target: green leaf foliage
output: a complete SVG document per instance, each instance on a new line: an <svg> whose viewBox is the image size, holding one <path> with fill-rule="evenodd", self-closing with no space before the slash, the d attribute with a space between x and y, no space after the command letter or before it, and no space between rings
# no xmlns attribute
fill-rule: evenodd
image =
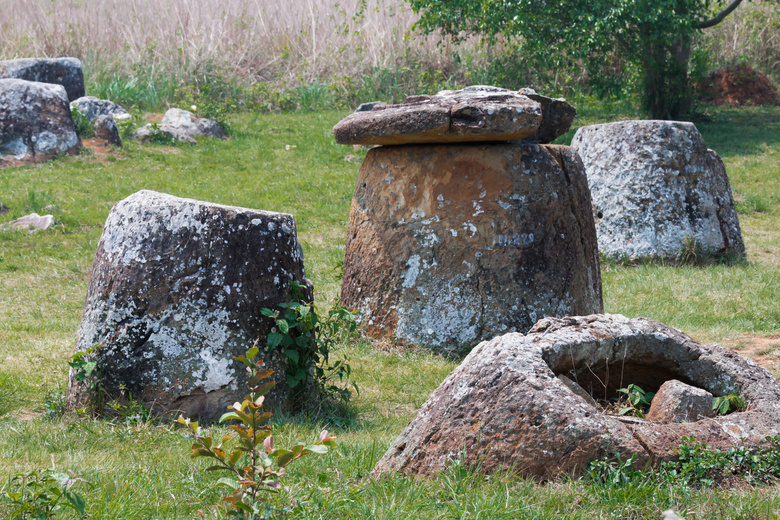
<svg viewBox="0 0 780 520"><path fill-rule="evenodd" d="M551 49L559 63L570 69L578 63L584 63L595 87L613 85L632 68L640 71L645 107L651 117L665 119L676 118L690 110L691 90L688 72L692 40L700 28L700 23L711 17L721 3L707 0L563 0L554 2L485 0L408 0L413 9L421 15L417 27L425 32L441 31L458 39L474 34L481 35L494 42L499 38L518 41L522 58L537 63L540 67L549 66Z"/></svg>
<svg viewBox="0 0 780 520"><path fill-rule="evenodd" d="M264 308L260 310L261 315L273 320L274 327L267 337L268 348L284 347L284 353L288 361L285 380L289 388L293 390L291 401L292 407L302 407L308 401L312 401L310 392L313 390L317 396L348 402L353 390L357 391L357 385L350 380L351 368L346 358L330 363L331 353L338 342L354 339L357 334L357 324L353 314L343 307L335 306L324 316L319 315L313 303L305 303L304 298L305 287L296 281L290 281L293 301L278 304L278 310ZM313 401L322 402L321 398Z"/></svg>
<svg viewBox="0 0 780 520"><path fill-rule="evenodd" d="M206 457L216 462L205 471L226 471L230 476L219 479L217 486L227 488L232 492L222 499L222 504L229 505L229 516L251 520L267 517L263 514L268 512L264 505L266 492L277 492L281 487L278 481L284 476L287 465L311 453L324 454L335 442L326 431L321 432L319 440L310 446L299 444L289 450L273 448L272 428L267 423L272 414L262 411L264 396L274 385L274 381L266 382L262 381L273 375L273 370L262 368L263 361L255 360L258 350L254 347L244 355L235 359L248 366L250 373L249 392L241 403L234 403L220 419L220 423L235 421L230 427L235 436L225 435L218 445L199 427L198 423L180 416L176 422L187 428L192 435L191 457Z"/></svg>

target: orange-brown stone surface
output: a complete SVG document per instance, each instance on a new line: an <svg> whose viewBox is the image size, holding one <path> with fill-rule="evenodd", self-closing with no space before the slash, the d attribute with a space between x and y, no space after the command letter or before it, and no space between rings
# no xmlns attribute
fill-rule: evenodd
<svg viewBox="0 0 780 520"><path fill-rule="evenodd" d="M541 317L596 313L602 310L601 285L595 230L586 180L580 160L569 148L525 143L496 143L486 144L384 146L370 150L360 170L351 210L343 277L341 303L360 312L362 330L374 337L391 337L405 342L454 350L506 332L527 330Z"/></svg>

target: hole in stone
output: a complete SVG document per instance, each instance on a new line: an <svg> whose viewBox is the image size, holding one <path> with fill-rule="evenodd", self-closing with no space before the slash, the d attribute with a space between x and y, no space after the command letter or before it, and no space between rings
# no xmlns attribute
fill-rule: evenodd
<svg viewBox="0 0 780 520"><path fill-rule="evenodd" d="M574 349L549 350L544 352L543 358L555 376L564 376L593 398L596 407L600 413L615 415L628 406L628 396L619 390L635 385L644 391L656 394L664 383L671 380L676 380L688 385L709 391L717 398L717 394L706 388L706 384L692 380L681 372L674 361L647 349L643 349L641 344L633 345L622 343L592 348L585 347L581 352ZM638 407L642 413L647 413L649 406L649 401ZM574 386L573 392L583 394Z"/></svg>
<svg viewBox="0 0 780 520"><path fill-rule="evenodd" d="M598 211L597 214L597 218L602 219L603 217L603 213L600 211Z"/></svg>
<svg viewBox="0 0 780 520"><path fill-rule="evenodd" d="M675 379L692 386L698 386L683 375L662 367L626 361L624 364L622 360L606 364L602 362L599 366L581 366L571 369L560 371L553 370L556 376L563 375L575 382L597 401L611 401L623 395L617 391L633 383L646 391L656 393L664 382Z"/></svg>

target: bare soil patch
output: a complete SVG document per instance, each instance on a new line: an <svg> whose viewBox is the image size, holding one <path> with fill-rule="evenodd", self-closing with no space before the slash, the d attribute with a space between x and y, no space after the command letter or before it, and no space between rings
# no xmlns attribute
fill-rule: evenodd
<svg viewBox="0 0 780 520"><path fill-rule="evenodd" d="M116 148L111 146L105 141L101 139L87 139L82 141L83 147L89 149L97 161L103 164L109 163L112 160L108 157L120 158L121 156L116 150Z"/></svg>
<svg viewBox="0 0 780 520"><path fill-rule="evenodd" d="M742 106L759 105L773 105L778 104L778 96L777 89L764 74L745 65L736 65L721 69L713 73L705 80L695 86L701 101L718 105Z"/></svg>
<svg viewBox="0 0 780 520"><path fill-rule="evenodd" d="M733 349L737 351L743 356L751 359L774 374L780 371L780 337L772 337L774 336L763 337L745 335L723 343L725 347Z"/></svg>

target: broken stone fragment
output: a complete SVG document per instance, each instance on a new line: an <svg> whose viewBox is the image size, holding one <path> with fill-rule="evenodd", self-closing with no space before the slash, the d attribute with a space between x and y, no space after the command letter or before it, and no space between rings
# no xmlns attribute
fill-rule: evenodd
<svg viewBox="0 0 780 520"><path fill-rule="evenodd" d="M542 319L525 335L513 332L479 344L432 394L373 469L373 476L398 472L431 477L456 462L484 473L506 470L541 479L552 479L564 473L582 474L591 460L613 458L617 452L623 461L636 455L636 467L676 459L675 449L689 437L721 451L736 446L755 447L773 444L772 438L780 434L780 382L766 370L734 352L714 345L701 345L678 330L645 318L629 319L617 314ZM748 410L697 422L659 424L641 419L610 415L583 399L558 377L562 373L598 400L618 395L617 390L633 383L648 391L657 391L665 381L676 379L716 395L737 394L748 403Z"/></svg>
<svg viewBox="0 0 780 520"><path fill-rule="evenodd" d="M650 409L646 417L650 421L662 423L672 423L691 422L714 416L713 407L713 395L705 390L688 385L677 380L671 380L664 383L653 398Z"/></svg>
<svg viewBox="0 0 780 520"><path fill-rule="evenodd" d="M97 138L105 141L110 144L117 146L121 146L122 144L121 139L117 125L114 119L109 115L99 115L93 119L92 124Z"/></svg>
<svg viewBox="0 0 780 520"><path fill-rule="evenodd" d="M106 115L111 117L116 121L131 119L131 115L122 107L108 100L103 100L93 96L85 96L70 102L71 110L78 109L89 122L93 121L97 116Z"/></svg>
<svg viewBox="0 0 780 520"><path fill-rule="evenodd" d="M360 169L351 208L343 270L341 304L359 311L361 329L370 336L454 351L510 331L527 331L541 316L553 316L602 312L601 280L589 194L579 158L567 147L520 143L466 143L450 145L416 145L377 147L369 151Z"/></svg>
<svg viewBox="0 0 780 520"><path fill-rule="evenodd" d="M533 134L525 138L526 141L544 144L550 143L558 137L568 132L577 113L576 109L562 98L551 98L538 94L534 89L528 88L519 89L520 94L525 95L531 99L540 103L543 115L541 124L538 130Z"/></svg>
<svg viewBox="0 0 780 520"><path fill-rule="evenodd" d="M386 103L379 101L369 102L361 103L355 111L355 112L359 112L370 111L376 107L381 106L386 106Z"/></svg>
<svg viewBox="0 0 780 520"><path fill-rule="evenodd" d="M42 83L62 85L65 89L68 100L75 100L85 95L85 91L82 64L77 58L28 58L0 61L0 79L10 78Z"/></svg>
<svg viewBox="0 0 780 520"><path fill-rule="evenodd" d="M13 229L23 231L27 231L31 233L48 229L55 225L55 218L51 215L44 215L42 216L36 213L30 214L11 221L1 226L0 229Z"/></svg>
<svg viewBox="0 0 780 520"><path fill-rule="evenodd" d="M0 79L0 166L7 164L20 164L46 161L63 154L77 154L81 147L71 115L65 90L61 85L28 81L17 79Z"/></svg>
<svg viewBox="0 0 780 520"><path fill-rule="evenodd" d="M295 221L291 215L214 204L148 191L141 191L117 203L108 215L98 247L87 293L82 320L77 333L75 350L79 353L99 344L95 357L103 391L113 399L133 397L158 412L213 419L219 417L231 403L246 393L247 371L233 359L247 351L256 341L266 367L274 370L277 384L265 400L271 406L283 404L289 391L285 381L287 358L280 350L266 348L266 339L274 323L260 317L259 309L291 300L290 280L305 283L302 249L297 239ZM71 375L67 401L72 410L86 405L94 396Z"/></svg>
<svg viewBox="0 0 780 520"><path fill-rule="evenodd" d="M374 106L371 110L353 113L334 126L333 130L336 141L341 144L384 145L486 141L507 141L521 139L530 135L538 130L542 117L541 105L525 96L509 90L484 86L472 86L458 91L442 91L433 96L409 96L403 104Z"/></svg>
<svg viewBox="0 0 780 520"><path fill-rule="evenodd" d="M676 259L705 252L710 255L730 255L736 258L744 257L745 249L725 167L717 153L707 149L700 133L691 122L650 121L625 121L578 128L571 145L582 158L591 192L600 252L610 257L631 259L656 258Z"/></svg>
<svg viewBox="0 0 780 520"><path fill-rule="evenodd" d="M165 114L159 126L148 124L138 129L133 133L133 137L142 142L148 142L152 136L159 133L171 139L192 144L196 143L196 138L208 137L213 138L225 138L226 134L221 125L215 121L203 118L199 118L191 112L171 107Z"/></svg>

